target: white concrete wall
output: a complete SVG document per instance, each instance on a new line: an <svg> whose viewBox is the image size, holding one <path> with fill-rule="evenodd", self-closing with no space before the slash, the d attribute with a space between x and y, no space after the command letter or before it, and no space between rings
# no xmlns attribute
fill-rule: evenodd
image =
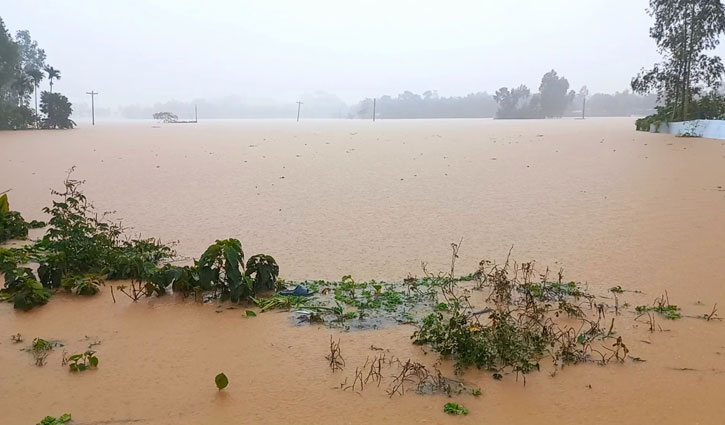
<svg viewBox="0 0 725 425"><path fill-rule="evenodd" d="M725 139L725 120L692 120L694 121L674 122L660 124L658 128L655 128L655 124L651 125L650 132L655 132L679 135L689 135L699 137L719 139Z"/></svg>

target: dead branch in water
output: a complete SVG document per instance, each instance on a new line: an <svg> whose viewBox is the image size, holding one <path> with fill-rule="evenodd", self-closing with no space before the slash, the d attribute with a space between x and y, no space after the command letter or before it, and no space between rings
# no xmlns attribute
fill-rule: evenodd
<svg viewBox="0 0 725 425"><path fill-rule="evenodd" d="M333 372L339 370L343 370L345 365L345 361L341 354L340 343L340 339L336 343L330 335L330 354L325 357L329 361L329 365Z"/></svg>
<svg viewBox="0 0 725 425"><path fill-rule="evenodd" d="M720 320L722 321L723 319L717 315L717 303L715 303L712 310L710 314L705 314L704 317L707 321L716 320Z"/></svg>

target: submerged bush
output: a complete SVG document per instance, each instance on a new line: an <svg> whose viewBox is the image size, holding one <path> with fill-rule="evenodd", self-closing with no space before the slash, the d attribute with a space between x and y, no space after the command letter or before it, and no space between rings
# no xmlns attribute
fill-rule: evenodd
<svg viewBox="0 0 725 425"><path fill-rule="evenodd" d="M38 221L26 222L19 212L10 210L9 202L7 194L2 194L0 197L0 243L4 242L11 239L24 239L27 237L29 229L43 227L44 223Z"/></svg>
<svg viewBox="0 0 725 425"><path fill-rule="evenodd" d="M63 191L50 191L56 197L50 206L42 210L51 216L45 234L41 240L23 249L0 250L0 270L5 276L5 287L0 293L0 299L12 300L17 308L28 309L47 302L51 294L48 289L60 288L78 295L93 295L99 292L104 279L131 279L131 289L122 284L118 289L136 301L143 296L164 295L169 287L186 295L192 292L209 292L223 300L238 302L253 296L259 291L275 288L280 269L273 257L262 254L251 256L245 266L241 242L236 239L218 240L206 249L197 262L190 266L177 266L159 263L173 259L175 253L172 247L154 239L127 239L121 224L108 219L109 213L98 213L80 189L84 181L72 179L69 174L64 183ZM4 194L0 200L0 236L9 228L14 238L27 235L27 225L18 213L10 211ZM31 261L38 265L38 279L31 269L17 266ZM18 223L9 226L4 223Z"/></svg>
<svg viewBox="0 0 725 425"><path fill-rule="evenodd" d="M489 288L490 293L486 301L491 306L474 312L466 291L458 291L455 279L448 277L440 278L439 290L445 301L445 309L434 303L433 312L424 318L411 338L417 344L427 344L442 355L452 357L459 372L473 366L494 372L494 378L500 379L508 371L524 375L540 368L540 360L549 354L557 365L594 361L604 364L613 359L621 361L628 355L627 348L619 337L614 345L604 344L606 355L591 346L595 340L603 341L612 338L613 321L607 332L600 327L604 306L597 307L598 317L596 321L587 318L577 300L581 299L594 310L593 297L587 293L575 282L563 282L561 272L558 281L550 282L544 273L538 283L531 280L534 275L533 263L515 264L516 269L511 277L508 261L503 267L487 261L482 261L478 272L473 275L477 281L476 289ZM579 321L579 327L562 326L554 319L564 314ZM599 354L600 358L593 360L593 353Z"/></svg>
<svg viewBox="0 0 725 425"><path fill-rule="evenodd" d="M66 413L57 418L51 416L47 416L36 425L60 425L67 424L71 419L71 414Z"/></svg>

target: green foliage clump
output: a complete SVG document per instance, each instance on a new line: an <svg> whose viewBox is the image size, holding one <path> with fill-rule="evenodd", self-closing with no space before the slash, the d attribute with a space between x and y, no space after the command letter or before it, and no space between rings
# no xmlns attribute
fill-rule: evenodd
<svg viewBox="0 0 725 425"><path fill-rule="evenodd" d="M588 294L575 282L564 282L560 271L558 282L547 280L548 273L541 274L539 282L534 282L533 262L517 264L512 277L509 271L509 261L501 267L485 260L480 262L479 269L474 275L477 282L475 289L489 288L490 294L486 300L488 306L475 311L469 300L470 290L459 291L452 270L450 276L437 278L439 291L446 302L433 304L433 312L423 318L411 338L415 344L427 344L442 355L453 358L458 372L473 366L491 371L495 379L501 379L506 372L525 375L540 368L540 360L546 356L551 356L555 365L594 361L604 364L613 358L623 362L629 350L619 338L608 356L592 360L592 341L612 338L612 328L607 331L600 328L599 321L588 320L577 300L584 299L592 306L593 296ZM563 313L580 321L580 326L572 327L555 321Z"/></svg>
<svg viewBox="0 0 725 425"><path fill-rule="evenodd" d="M84 275L75 275L67 277L64 277L60 286L68 292L71 292L77 295L94 295L100 292L100 287L104 282L102 278L97 275L89 274Z"/></svg>
<svg viewBox="0 0 725 425"><path fill-rule="evenodd" d="M273 257L262 254L252 256L248 260L246 266L245 277L252 278L252 285L255 291L262 290L272 290L276 289L276 284L279 273L279 267Z"/></svg>
<svg viewBox="0 0 725 425"><path fill-rule="evenodd" d="M224 373L219 373L215 378L215 384L218 389L220 391L228 386L229 382L228 378L227 377Z"/></svg>
<svg viewBox="0 0 725 425"><path fill-rule="evenodd" d="M41 121L42 127L48 129L72 129L76 124L70 117L73 111L72 105L68 100L66 96L56 93L44 91L41 95L41 110L45 116Z"/></svg>
<svg viewBox="0 0 725 425"><path fill-rule="evenodd" d="M69 423L71 420L71 414L66 413L62 415L57 418L50 416L46 416L44 419L37 423L37 425L61 425Z"/></svg>
<svg viewBox="0 0 725 425"><path fill-rule="evenodd" d="M67 359L70 371L75 372L79 372L87 370L91 368L95 368L98 366L99 362L98 358L93 350L89 350L82 353L72 355Z"/></svg>
<svg viewBox="0 0 725 425"><path fill-rule="evenodd" d="M666 318L672 320L680 319L681 315L679 311L679 307L676 305L671 305L657 305L653 306L641 305L635 307L636 311L641 313L645 312L652 311L662 314Z"/></svg>
<svg viewBox="0 0 725 425"><path fill-rule="evenodd" d="M12 250L0 249L0 272L4 273L5 284L4 288L0 291L0 300L5 300L13 302L14 308L27 311L36 306L46 304L52 294L39 283L31 269L27 267L18 267L18 259L23 263L24 256Z"/></svg>
<svg viewBox="0 0 725 425"><path fill-rule="evenodd" d="M424 318L420 327L413 335L414 344L428 344L443 355L455 357L456 369L462 370L472 366L497 372L509 367L512 371L526 374L534 370L539 370L539 361L545 354L549 341L539 328L520 323L513 318L510 312L496 312L491 315L492 324L483 327L470 316L455 307L452 315L447 319L440 313L433 313Z"/></svg>
<svg viewBox="0 0 725 425"><path fill-rule="evenodd" d="M0 243L4 242L11 239L24 239L27 237L29 229L42 227L46 224L38 221L26 222L20 213L16 211L10 211L9 202L7 194L2 194L0 197Z"/></svg>
<svg viewBox="0 0 725 425"><path fill-rule="evenodd" d="M154 239L126 239L121 224L107 219L108 213L98 213L80 189L84 181L72 179L69 173L62 191L51 191L56 197L50 206L42 210L51 216L45 234L38 242L22 249L0 249L0 271L5 275L5 286L0 292L0 300L12 300L17 308L28 309L47 302L51 294L48 289L60 288L78 295L93 295L99 292L104 279L131 279L130 289L124 284L116 288L135 301L143 296L164 295L169 287L184 294L210 292L216 297L236 302L252 297L260 291L276 289L279 267L272 256L261 254L251 256L245 265L241 242L236 239L218 240L206 249L198 261L188 267L160 263L172 259L175 253L172 247ZM0 225L4 217L12 217L5 195L0 198ZM37 278L31 268L18 266L28 262L38 263ZM27 234L27 228L23 228L23 234Z"/></svg>
<svg viewBox="0 0 725 425"><path fill-rule="evenodd" d="M467 408L466 408L462 405L458 403L453 402L449 402L444 405L444 412L451 415L467 415L469 412Z"/></svg>
<svg viewBox="0 0 725 425"><path fill-rule="evenodd" d="M663 295L655 299L652 305L644 305L636 306L635 310L640 313L644 313L653 311L662 314L666 318L672 320L680 319L681 317L678 305L670 304L668 294L666 291Z"/></svg>

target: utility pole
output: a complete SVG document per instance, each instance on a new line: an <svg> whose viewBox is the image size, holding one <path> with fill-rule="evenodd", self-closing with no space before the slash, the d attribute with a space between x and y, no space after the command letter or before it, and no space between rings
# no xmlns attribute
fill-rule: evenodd
<svg viewBox="0 0 725 425"><path fill-rule="evenodd" d="M584 97L583 100L582 115L582 119L585 119L585 115L586 101L586 97Z"/></svg>
<svg viewBox="0 0 725 425"><path fill-rule="evenodd" d="M94 101L95 95L99 94L98 93L93 91L89 92L86 92L86 94L91 95L92 101L92 125L95 125L95 118L94 105Z"/></svg>
<svg viewBox="0 0 725 425"><path fill-rule="evenodd" d="M198 115L197 110L197 106L195 103L195 119L194 123L198 123Z"/></svg>
<svg viewBox="0 0 725 425"><path fill-rule="evenodd" d="M372 119L374 123L376 116L376 98L373 98L373 112Z"/></svg>
<svg viewBox="0 0 725 425"><path fill-rule="evenodd" d="M301 104L303 104L303 102L299 101L295 102L298 104L297 119L297 122L299 122L300 114Z"/></svg>

